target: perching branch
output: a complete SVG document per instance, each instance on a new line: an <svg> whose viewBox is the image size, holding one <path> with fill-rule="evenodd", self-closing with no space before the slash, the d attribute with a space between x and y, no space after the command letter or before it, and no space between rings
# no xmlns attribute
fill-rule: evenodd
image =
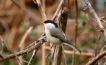
<svg viewBox="0 0 106 65"><path fill-rule="evenodd" d="M24 42L26 38L33 28L31 25L25 33L19 45L19 48L20 50L24 49ZM20 56L19 59L22 60L22 56Z"/></svg>
<svg viewBox="0 0 106 65"><path fill-rule="evenodd" d="M96 57L92 58L86 65L93 65L99 60L106 55L106 51L102 51L104 52L99 53Z"/></svg>
<svg viewBox="0 0 106 65"><path fill-rule="evenodd" d="M10 52L15 55L16 59L18 60L20 65L22 65L22 63L18 57L17 58L17 54L16 56L15 54L6 43L2 38L1 35L0 38L3 46L4 44ZM3 58L4 60L4 57Z"/></svg>
<svg viewBox="0 0 106 65"><path fill-rule="evenodd" d="M40 11L43 19L43 21L47 20L47 18L43 7L40 0L35 0L37 1L33 0L34 3L38 5ZM37 52L38 48L37 49L33 51L33 55L32 55L30 60L29 61L28 65L32 65L31 64ZM43 32L42 36L46 35L44 34Z"/></svg>
<svg viewBox="0 0 106 65"><path fill-rule="evenodd" d="M45 38L42 38L36 42L35 43L34 41L35 45L31 47L20 51L15 53L16 54L11 54L6 56L2 58L0 58L0 62L2 62L2 61L10 59L15 57L16 56L20 56L28 53L32 51L37 49L39 47L45 42Z"/></svg>

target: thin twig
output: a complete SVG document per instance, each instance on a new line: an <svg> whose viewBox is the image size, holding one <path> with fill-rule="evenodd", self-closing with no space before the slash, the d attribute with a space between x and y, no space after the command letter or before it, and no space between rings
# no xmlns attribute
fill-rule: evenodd
<svg viewBox="0 0 106 65"><path fill-rule="evenodd" d="M0 35L0 38L2 42L2 44L4 44L10 52L14 54L16 58L19 62L20 65L22 65L22 63L15 53L14 53L6 43L2 38ZM4 58L3 57L3 59L4 59Z"/></svg>
<svg viewBox="0 0 106 65"><path fill-rule="evenodd" d="M47 58L50 56L51 52L49 52L46 57ZM52 45L51 48L52 49L54 45ZM52 50L51 49L51 51L52 51Z"/></svg>
<svg viewBox="0 0 106 65"><path fill-rule="evenodd" d="M93 58L89 61L88 62L86 65L93 65L99 60L106 55L106 51L104 51L100 53L95 57Z"/></svg>
<svg viewBox="0 0 106 65"><path fill-rule="evenodd" d="M21 9L24 11L26 11L18 5L14 0L10 0Z"/></svg>
<svg viewBox="0 0 106 65"><path fill-rule="evenodd" d="M46 11L46 1L44 0L42 0L42 4L44 12Z"/></svg>
<svg viewBox="0 0 106 65"><path fill-rule="evenodd" d="M98 54L98 50L99 40L97 38L98 35L96 30L95 27L91 21L90 23L91 19L88 19L88 24L90 24L93 30L94 38L95 41L96 39L95 43L96 43L94 50L94 55L95 53L94 57L95 56ZM88 18L89 18L89 17L88 16Z"/></svg>
<svg viewBox="0 0 106 65"><path fill-rule="evenodd" d="M29 28L25 33L19 45L19 49L21 50L24 49L24 42L26 38L31 31L33 27L32 26L30 27ZM20 56L19 59L22 60L22 56Z"/></svg>
<svg viewBox="0 0 106 65"><path fill-rule="evenodd" d="M52 64L53 65L54 54L56 51L56 45L52 45L51 49L49 50L51 50L51 54L49 64L50 65Z"/></svg>
<svg viewBox="0 0 106 65"><path fill-rule="evenodd" d="M36 5L37 2L37 4L39 8L44 21L48 19L47 18L43 8L41 4L40 0L36 0L36 3L35 2L35 0L33 0L33 1Z"/></svg>
<svg viewBox="0 0 106 65"><path fill-rule="evenodd" d="M36 51L34 50L32 55L28 63L28 65L31 65L33 60L35 56Z"/></svg>
<svg viewBox="0 0 106 65"><path fill-rule="evenodd" d="M77 37L78 27L78 2L79 1L75 0L75 4L76 12L76 17L75 21L76 19L75 30L75 34L74 45L76 46L77 41ZM75 65L75 49L74 51L72 61L72 65Z"/></svg>
<svg viewBox="0 0 106 65"><path fill-rule="evenodd" d="M81 52L82 53L76 52L75 53L78 55L85 56L87 56L92 57L90 56L95 56L95 54L93 53ZM65 53L68 54L73 54L75 52L68 50L64 50ZM50 47L45 46L47 47L44 48L50 50ZM105 58L106 58L106 56L102 57Z"/></svg>
<svg viewBox="0 0 106 65"><path fill-rule="evenodd" d="M100 53L103 52L104 48L106 48L106 45L104 45L100 51Z"/></svg>
<svg viewBox="0 0 106 65"><path fill-rule="evenodd" d="M37 50L34 50L32 55L28 63L28 65L32 65L31 64L37 52L39 47L37 48L35 49Z"/></svg>
<svg viewBox="0 0 106 65"><path fill-rule="evenodd" d="M53 21L58 15L58 14L60 11L62 7L62 5L64 1L65 0L61 0L61 1L55 13L52 18Z"/></svg>
<svg viewBox="0 0 106 65"><path fill-rule="evenodd" d="M52 65L61 65L62 53L62 46L61 45L57 45L54 49L55 50L53 56L53 58Z"/></svg>
<svg viewBox="0 0 106 65"><path fill-rule="evenodd" d="M4 28L6 32L6 42L8 42L8 39L10 31L8 24L7 24L5 20L4 22L4 20L0 18L0 22L1 24Z"/></svg>
<svg viewBox="0 0 106 65"><path fill-rule="evenodd" d="M38 5L40 11L43 19L43 21L47 20L47 18L45 12L45 8L42 7L41 2L40 0L36 0L36 3L35 0L33 0L34 3ZM45 50L44 48L45 44L43 44L42 47L42 54L43 52L42 59L42 64L45 65L45 53L46 55ZM45 6L45 5L44 4L44 6ZM44 34L44 33L43 32L43 34Z"/></svg>
<svg viewBox="0 0 106 65"><path fill-rule="evenodd" d="M36 20L37 19L34 13L29 10L31 9L27 8L27 9L22 7L16 2L13 0L11 0L14 4L24 12L29 15L30 18Z"/></svg>
<svg viewBox="0 0 106 65"><path fill-rule="evenodd" d="M24 45L23 45L26 38L33 28L31 25L24 35L19 45L20 50L24 49Z"/></svg>
<svg viewBox="0 0 106 65"><path fill-rule="evenodd" d="M37 50L33 50L33 53L28 63L28 65L31 65L32 62L40 46L35 49ZM45 37L45 36L42 36L41 39L46 38ZM42 38L42 37L43 37L43 38Z"/></svg>
<svg viewBox="0 0 106 65"><path fill-rule="evenodd" d="M92 7L88 0L84 0L88 8L93 15L93 16L101 29L103 29L104 28L101 22L99 17L98 16L95 12L95 11Z"/></svg>
<svg viewBox="0 0 106 65"><path fill-rule="evenodd" d="M65 64L66 65L67 65L66 59L65 56L66 58L63 46L62 47L63 51L61 52L63 52L63 56Z"/></svg>
<svg viewBox="0 0 106 65"><path fill-rule="evenodd" d="M89 9L90 13L92 14L99 26L102 31L104 31L104 34L106 38L105 32L104 30L105 30L102 24L100 19L93 8L92 7L88 0L84 0L86 4L88 9ZM93 65L97 62L97 58L95 61L92 60L87 63L86 65ZM95 57L96 58L98 55ZM101 56L101 58L102 58L102 57ZM99 57L99 59L100 59L100 58Z"/></svg>
<svg viewBox="0 0 106 65"><path fill-rule="evenodd" d="M20 51L15 53L16 54L11 54L4 57L5 58L0 59L0 63L1 62L8 59L14 58L16 56L20 56L28 53L36 49L42 45L45 41L44 39L41 39L36 42L35 43L34 41L35 45L31 47Z"/></svg>

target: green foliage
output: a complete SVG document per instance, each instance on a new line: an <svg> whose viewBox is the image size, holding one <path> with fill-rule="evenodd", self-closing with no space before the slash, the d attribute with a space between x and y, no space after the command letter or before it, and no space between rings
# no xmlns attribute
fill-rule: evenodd
<svg viewBox="0 0 106 65"><path fill-rule="evenodd" d="M77 55L75 56L77 64L79 61L80 63L81 58L82 57Z"/></svg>
<svg viewBox="0 0 106 65"><path fill-rule="evenodd" d="M87 42L88 42L89 47L93 49L94 48L92 44L93 44L93 39L92 38L88 38Z"/></svg>
<svg viewBox="0 0 106 65"><path fill-rule="evenodd" d="M87 19L85 13L83 12L81 12L80 15L82 22L79 22L78 27L78 28L83 29L85 29L85 24L87 23L83 22Z"/></svg>
<svg viewBox="0 0 106 65"><path fill-rule="evenodd" d="M93 39L89 38L88 38L87 42L89 43L93 43Z"/></svg>
<svg viewBox="0 0 106 65"><path fill-rule="evenodd" d="M0 63L0 65L18 65L18 63L16 63L16 57L15 60L13 59L6 60ZM11 52L10 52L8 48L4 45L3 48L3 52L9 53L13 53ZM24 58L26 61L30 61L29 60L31 56L31 54L27 54L29 55L25 55ZM38 58L36 56L33 60L33 61L32 65L34 65L38 62ZM23 64L26 65L28 64L24 62Z"/></svg>
<svg viewBox="0 0 106 65"><path fill-rule="evenodd" d="M31 57L32 54L27 54L23 56L24 60L29 61ZM35 56L31 65L37 65L38 60L39 59ZM24 61L23 65L27 65L26 61L25 63Z"/></svg>
<svg viewBox="0 0 106 65"><path fill-rule="evenodd" d="M19 65L17 64L16 64L15 60L11 59L13 60L6 60L2 62L2 65Z"/></svg>
<svg viewBox="0 0 106 65"><path fill-rule="evenodd" d="M3 47L3 52L10 53L11 53L7 47L6 46L5 44Z"/></svg>
<svg viewBox="0 0 106 65"><path fill-rule="evenodd" d="M66 55L66 59L67 65L71 65L72 61L72 55ZM75 55L75 60L77 63L76 64L80 62L81 58L81 56L77 55Z"/></svg>
<svg viewBox="0 0 106 65"><path fill-rule="evenodd" d="M103 49L104 52L106 50L106 46L104 46Z"/></svg>
<svg viewBox="0 0 106 65"><path fill-rule="evenodd" d="M79 47L83 48L85 45L83 41L82 40L79 44Z"/></svg>
<svg viewBox="0 0 106 65"><path fill-rule="evenodd" d="M82 13L81 11L80 16L83 21L87 19L86 15L83 11Z"/></svg>
<svg viewBox="0 0 106 65"><path fill-rule="evenodd" d="M27 29L28 28L28 24L26 22L22 22L21 24L24 29Z"/></svg>
<svg viewBox="0 0 106 65"><path fill-rule="evenodd" d="M102 36L98 35L97 40L98 41L100 41L101 37Z"/></svg>
<svg viewBox="0 0 106 65"><path fill-rule="evenodd" d="M6 60L0 63L0 65L18 65L17 61L16 63L16 59L17 58L13 59ZM24 55L23 58L25 61L29 61L31 56L31 54L26 54L28 55ZM38 59L36 56L33 60L33 61L31 65L37 65ZM27 63L25 62L23 62L23 65L27 65Z"/></svg>
<svg viewBox="0 0 106 65"><path fill-rule="evenodd" d="M93 30L93 28L91 27L89 27L87 28L89 32L92 32Z"/></svg>
<svg viewBox="0 0 106 65"><path fill-rule="evenodd" d="M83 29L85 29L85 26L82 24L85 22L81 22L78 24L78 28Z"/></svg>
<svg viewBox="0 0 106 65"><path fill-rule="evenodd" d="M66 60L67 64L71 64L72 59L72 55L66 55Z"/></svg>

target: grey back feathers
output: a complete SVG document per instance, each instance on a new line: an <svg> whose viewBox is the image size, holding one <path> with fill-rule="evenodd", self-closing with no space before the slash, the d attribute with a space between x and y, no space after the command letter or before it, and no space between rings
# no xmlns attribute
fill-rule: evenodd
<svg viewBox="0 0 106 65"><path fill-rule="evenodd" d="M64 42L67 42L68 44L68 41L64 33L58 28L57 28L53 30L50 30L50 32L51 36L55 37L59 39Z"/></svg>
<svg viewBox="0 0 106 65"><path fill-rule="evenodd" d="M82 52L76 47L72 45L74 44L71 44L71 43L68 38L62 31L62 30L58 28L54 30L50 30L50 32L51 36L55 37L59 39L65 43L62 43L74 49L80 53ZM57 31L58 31L58 32L57 33Z"/></svg>

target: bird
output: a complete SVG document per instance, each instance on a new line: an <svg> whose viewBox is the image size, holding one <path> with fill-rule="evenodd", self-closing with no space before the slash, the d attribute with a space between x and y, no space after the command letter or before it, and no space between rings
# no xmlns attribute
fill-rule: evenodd
<svg viewBox="0 0 106 65"><path fill-rule="evenodd" d="M57 23L52 20L47 20L43 22L43 23L45 30L44 32L48 42L52 43L54 45L59 45L63 44L68 46L77 51L80 53L81 53L81 50L80 50L71 43L68 38L65 34L60 28L57 24Z"/></svg>

